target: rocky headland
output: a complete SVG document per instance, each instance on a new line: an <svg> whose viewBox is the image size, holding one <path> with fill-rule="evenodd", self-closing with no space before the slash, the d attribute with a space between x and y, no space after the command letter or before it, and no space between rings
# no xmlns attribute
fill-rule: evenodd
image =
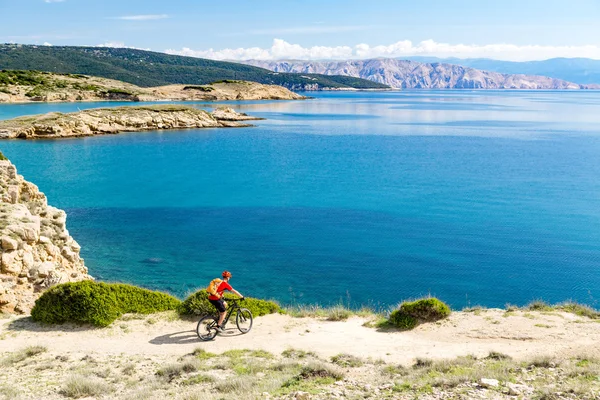
<svg viewBox="0 0 600 400"><path fill-rule="evenodd" d="M80 255L80 245L70 236L66 226L66 215L64 211L48 205L46 197L35 184L27 181L17 173L16 167L9 160L3 159L0 162L0 231L1 253L0 286L0 312L28 313L32 307L35 300L43 290L55 284L87 279L91 279Z"/></svg>
<svg viewBox="0 0 600 400"><path fill-rule="evenodd" d="M109 79L78 74L58 74L38 71L2 70L0 74L0 103L47 102L98 101L212 101L235 100L297 100L306 98L281 86L261 84L254 82L235 80L223 80L204 85L172 85L153 87L141 87L125 82Z"/></svg>
<svg viewBox="0 0 600 400"><path fill-rule="evenodd" d="M211 113L193 107L174 105L155 105L153 106L102 108L63 114L56 112L38 115L20 117L9 120L0 121L0 139L11 139L15 138L26 139L78 137L106 134L155 130L195 128L239 127L250 126L242 121L262 119L235 112L233 109L226 107L218 108Z"/></svg>

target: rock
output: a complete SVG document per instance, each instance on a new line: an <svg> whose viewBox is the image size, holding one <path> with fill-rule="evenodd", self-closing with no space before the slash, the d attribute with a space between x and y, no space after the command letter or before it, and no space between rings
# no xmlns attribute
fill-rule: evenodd
<svg viewBox="0 0 600 400"><path fill-rule="evenodd" d="M16 172L16 168L7 160L0 160L0 213L3 223L0 229L1 258L0 279L0 313L11 312L27 313L43 290L56 283L92 279L87 273L87 269L79 255L80 246L70 236L66 227L66 215L63 211L47 205L46 196L39 191L36 185L26 181Z"/></svg>
<svg viewBox="0 0 600 400"><path fill-rule="evenodd" d="M2 262L1 272L8 274L17 275L20 273L22 266L22 262L18 255L18 251L4 251L1 258Z"/></svg>
<svg viewBox="0 0 600 400"><path fill-rule="evenodd" d="M534 390L533 388L526 385L521 384L509 383L511 382L507 383L508 389L508 394L514 396L518 396L524 394L532 393Z"/></svg>
<svg viewBox="0 0 600 400"><path fill-rule="evenodd" d="M46 261L41 264L37 269L37 275L41 278L43 278L49 276L51 272L55 270L56 269L56 265L52 262Z"/></svg>
<svg viewBox="0 0 600 400"><path fill-rule="evenodd" d="M301 391L297 391L292 393L291 392L290 398L298 400L308 400L312 397L311 396L309 393Z"/></svg>
<svg viewBox="0 0 600 400"><path fill-rule="evenodd" d="M489 388L495 388L499 386L499 381L495 379L493 379L481 378L479 383L482 387Z"/></svg>
<svg viewBox="0 0 600 400"><path fill-rule="evenodd" d="M7 236L3 236L1 239L2 249L6 251L9 250L16 250L18 247L18 242L14 239L11 238Z"/></svg>
<svg viewBox="0 0 600 400"><path fill-rule="evenodd" d="M10 131L13 138L58 138L84 136L165 129L224 127L233 127L250 126L237 121L260 119L237 113L232 108L226 108L216 112L219 118L214 115L203 110L187 106L176 105L125 107L117 107L109 109L92 109L66 114L54 113L32 116L25 122L19 119L0 121L0 129ZM60 211L61 216L54 215L53 224L60 228L65 226L64 212ZM8 200L16 204L18 196L18 191L8 193ZM35 198L28 192L26 198ZM44 200L40 196L39 201Z"/></svg>
<svg viewBox="0 0 600 400"><path fill-rule="evenodd" d="M12 204L16 204L18 199L18 187L12 186L11 185L8 189L7 194L8 192L8 202Z"/></svg>

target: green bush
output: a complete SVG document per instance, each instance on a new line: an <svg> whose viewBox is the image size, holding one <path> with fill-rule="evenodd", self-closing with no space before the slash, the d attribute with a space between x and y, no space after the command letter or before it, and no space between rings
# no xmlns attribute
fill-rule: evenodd
<svg viewBox="0 0 600 400"><path fill-rule="evenodd" d="M124 89L112 88L107 91L108 94L123 95L131 96L135 94L130 91Z"/></svg>
<svg viewBox="0 0 600 400"><path fill-rule="evenodd" d="M436 298L430 298L425 298L410 302L403 302L398 310L393 311L390 315L389 322L393 325L403 329L412 329L420 323L436 321L445 318L450 315L451 311L449 306Z"/></svg>
<svg viewBox="0 0 600 400"><path fill-rule="evenodd" d="M216 309L214 307L208 300L208 293L203 289L188 296L183 302L179 310L180 314L185 315L203 315L216 313ZM277 312L280 308L278 304L272 301L270 301L246 297L244 302L240 303L242 307L250 310L255 317ZM227 297L225 299L227 302Z"/></svg>
<svg viewBox="0 0 600 400"><path fill-rule="evenodd" d="M179 300L167 294L124 284L112 284L90 281L82 281L62 284L52 287L47 291L36 301L31 313L33 320L45 323L58 324L67 322L88 323L98 326L107 326L124 313L140 313L147 314L161 311L177 309L182 304Z"/></svg>

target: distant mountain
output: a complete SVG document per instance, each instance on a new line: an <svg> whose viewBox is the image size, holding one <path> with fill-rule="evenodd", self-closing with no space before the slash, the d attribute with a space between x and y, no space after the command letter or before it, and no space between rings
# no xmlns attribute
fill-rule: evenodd
<svg viewBox="0 0 600 400"><path fill-rule="evenodd" d="M349 76L326 76L315 74L294 74L274 73L268 70L247 65L189 57L125 48L78 47L66 46L42 46L11 44L0 44L0 69L31 70L41 70L50 72L92 75L131 83L142 87L159 86L170 84L206 84L221 80L245 80L268 84L277 84L292 90L349 89L385 89L387 85Z"/></svg>
<svg viewBox="0 0 600 400"><path fill-rule="evenodd" d="M512 74L523 74L548 76L573 82L580 84L600 84L600 60L584 58L556 58L540 61L516 62L487 59L469 59L447 58L443 59L434 57L409 57L408 59L414 61L428 63L446 63L490 71Z"/></svg>
<svg viewBox="0 0 600 400"><path fill-rule="evenodd" d="M446 63L425 63L407 60L389 59L369 59L367 60L333 61L270 61L250 60L245 63L278 72L315 73L329 75L345 75L362 78L388 85L397 88L444 89L450 88L457 89L576 89L595 88L599 87L583 85L559 79L542 76L519 74L506 74Z"/></svg>

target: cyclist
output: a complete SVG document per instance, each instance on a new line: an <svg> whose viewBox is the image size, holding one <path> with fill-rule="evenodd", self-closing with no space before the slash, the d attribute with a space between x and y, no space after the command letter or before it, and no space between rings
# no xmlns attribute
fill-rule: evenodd
<svg viewBox="0 0 600 400"><path fill-rule="evenodd" d="M222 275L223 281L218 286L216 295L209 295L208 299L213 305L219 313L219 318L217 326L217 331L222 333L224 331L221 325L226 315L226 311L227 303L223 299L223 292L226 290L234 292L237 295L243 300L244 296L234 289L232 287L228 282L232 275L229 271L223 271Z"/></svg>

